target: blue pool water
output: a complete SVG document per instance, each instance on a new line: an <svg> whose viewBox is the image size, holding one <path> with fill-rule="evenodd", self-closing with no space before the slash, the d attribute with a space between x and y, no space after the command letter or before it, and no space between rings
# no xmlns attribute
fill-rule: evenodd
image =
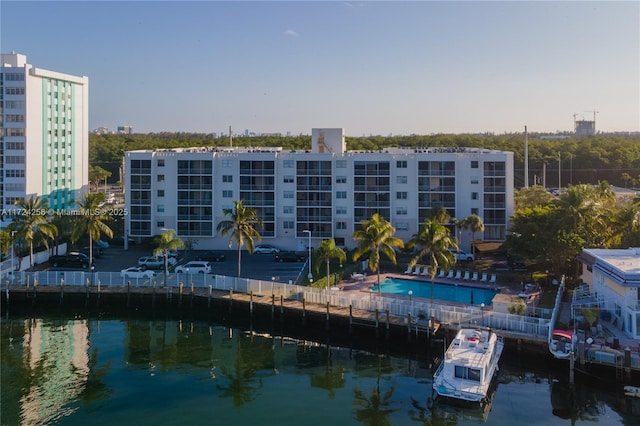
<svg viewBox="0 0 640 426"><path fill-rule="evenodd" d="M433 285L433 299L477 305L483 304L487 305L491 304L493 298L499 291L498 289L467 286L456 284L448 284L435 282ZM412 290L412 297L427 298L431 298L431 282L398 278L386 278L381 284L381 293L401 295L407 296L409 291ZM372 291L378 291L378 285L372 287Z"/></svg>

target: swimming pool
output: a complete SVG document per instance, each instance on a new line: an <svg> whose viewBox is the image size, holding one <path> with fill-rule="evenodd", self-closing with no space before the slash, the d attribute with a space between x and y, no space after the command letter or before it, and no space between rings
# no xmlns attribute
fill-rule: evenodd
<svg viewBox="0 0 640 426"><path fill-rule="evenodd" d="M484 304L487 305L491 304L493 298L499 291L499 289L467 286L458 284L448 284L435 282L433 286L433 299L476 305ZM381 282L381 293L400 295L407 296L409 291L412 291L412 297L427 298L431 298L431 282L390 277ZM378 285L373 285L372 291L378 292Z"/></svg>

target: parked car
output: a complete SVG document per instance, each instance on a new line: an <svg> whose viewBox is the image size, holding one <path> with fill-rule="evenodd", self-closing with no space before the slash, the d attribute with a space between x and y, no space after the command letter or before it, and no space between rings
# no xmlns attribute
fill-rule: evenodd
<svg viewBox="0 0 640 426"><path fill-rule="evenodd" d="M89 268L89 257L82 253L78 252L70 252L63 255L56 255L50 256L49 260L49 264L53 267L78 268L87 269ZM91 270L93 270L95 266L95 262L92 260Z"/></svg>
<svg viewBox="0 0 640 426"><path fill-rule="evenodd" d="M105 241L100 240L95 244L101 248L105 249L109 248L109 243Z"/></svg>
<svg viewBox="0 0 640 426"><path fill-rule="evenodd" d="M125 242L124 236L118 236L109 241L111 242L110 243L115 246L124 246L124 240ZM135 246L136 244L135 240L131 238L127 238L129 247L130 246Z"/></svg>
<svg viewBox="0 0 640 426"><path fill-rule="evenodd" d="M254 247L254 253L257 254L274 254L280 252L280 249L272 245L268 244L261 244Z"/></svg>
<svg viewBox="0 0 640 426"><path fill-rule="evenodd" d="M164 269L164 256L145 256L138 259L138 265L144 269ZM177 260L171 257L167 257L167 262L168 266L172 266L176 264Z"/></svg>
<svg viewBox="0 0 640 426"><path fill-rule="evenodd" d="M183 265L181 265L175 268L175 272L179 274L180 273L188 273L192 274L197 273L208 274L212 272L211 266L210 266L209 262L203 261L190 261Z"/></svg>
<svg viewBox="0 0 640 426"><path fill-rule="evenodd" d="M455 256L456 260L459 261L470 262L474 260L473 254L460 250L459 251L451 250L451 251Z"/></svg>
<svg viewBox="0 0 640 426"><path fill-rule="evenodd" d="M279 262L302 262L306 260L306 255L301 253L297 253L292 251L288 251L284 252L274 253L274 261Z"/></svg>
<svg viewBox="0 0 640 426"><path fill-rule="evenodd" d="M150 279L155 276L155 272L141 268L143 267L132 267L125 269L121 270L121 277L125 279L129 278L138 279L142 278L145 279Z"/></svg>
<svg viewBox="0 0 640 426"><path fill-rule="evenodd" d="M200 254L196 256L196 260L202 260L219 262L227 260L226 259L226 254L220 251L207 251L206 253Z"/></svg>

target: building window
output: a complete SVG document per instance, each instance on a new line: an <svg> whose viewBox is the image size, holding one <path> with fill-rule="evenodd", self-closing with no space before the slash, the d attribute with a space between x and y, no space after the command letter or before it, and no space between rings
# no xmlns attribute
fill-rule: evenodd
<svg viewBox="0 0 640 426"><path fill-rule="evenodd" d="M165 191L163 190L157 190L157 197L164 197L165 193Z"/></svg>
<svg viewBox="0 0 640 426"><path fill-rule="evenodd" d="M222 178L223 183L232 183L233 181L233 175L223 175Z"/></svg>
<svg viewBox="0 0 640 426"><path fill-rule="evenodd" d="M399 215L407 215L408 213L408 211L406 207L397 207L396 210L396 214Z"/></svg>
<svg viewBox="0 0 640 426"><path fill-rule="evenodd" d="M336 183L339 184L346 184L347 182L347 177L345 176L340 176L336 177Z"/></svg>
<svg viewBox="0 0 640 426"><path fill-rule="evenodd" d="M160 182L164 182L165 178L165 176L163 175L157 175L157 181Z"/></svg>
<svg viewBox="0 0 640 426"><path fill-rule="evenodd" d="M409 229L408 223L400 222L401 223L397 223L395 227L396 227L396 231L397 230L405 231Z"/></svg>
<svg viewBox="0 0 640 426"><path fill-rule="evenodd" d="M5 172L5 176L8 177L25 177L25 171L20 169L16 170L17 169L7 169Z"/></svg>
<svg viewBox="0 0 640 426"><path fill-rule="evenodd" d="M470 183L473 184L478 184L479 182L479 177L477 176L471 176Z"/></svg>
<svg viewBox="0 0 640 426"><path fill-rule="evenodd" d="M474 200L478 200L478 192L472 192L471 195L471 199Z"/></svg>
<svg viewBox="0 0 640 426"><path fill-rule="evenodd" d="M347 168L347 161L345 160L337 160L335 164L336 164L336 168Z"/></svg>
<svg viewBox="0 0 640 426"><path fill-rule="evenodd" d="M403 200L408 198L408 193L405 191L401 191L396 193L396 199Z"/></svg>
<svg viewBox="0 0 640 426"><path fill-rule="evenodd" d="M283 224L284 229L294 229L294 222L292 221L284 221Z"/></svg>
<svg viewBox="0 0 640 426"><path fill-rule="evenodd" d="M8 164L24 164L25 160L25 157L23 156L5 156L5 162Z"/></svg>
<svg viewBox="0 0 640 426"><path fill-rule="evenodd" d="M345 191L337 191L336 196L337 199L346 199L347 197L347 192Z"/></svg>
<svg viewBox="0 0 640 426"><path fill-rule="evenodd" d="M223 190L222 193L222 197L225 198L233 198L233 191L231 190Z"/></svg>
<svg viewBox="0 0 640 426"><path fill-rule="evenodd" d="M347 228L347 223L343 221L340 221L336 222L336 229L339 230L346 230Z"/></svg>
<svg viewBox="0 0 640 426"><path fill-rule="evenodd" d="M283 180L285 184L286 183L294 183L294 176L290 176L284 176Z"/></svg>
<svg viewBox="0 0 640 426"><path fill-rule="evenodd" d="M293 160L287 159L289 160L283 160L283 168L294 168L294 160Z"/></svg>
<svg viewBox="0 0 640 426"><path fill-rule="evenodd" d="M165 165L165 160L163 159L158 159L157 162L157 166L160 167L164 167Z"/></svg>
<svg viewBox="0 0 640 426"><path fill-rule="evenodd" d="M479 212L478 208L471 208L471 214L474 215L478 215Z"/></svg>
<svg viewBox="0 0 640 426"><path fill-rule="evenodd" d="M165 210L164 205L160 204L158 204L157 207L157 212L159 213L163 213Z"/></svg>
<svg viewBox="0 0 640 426"><path fill-rule="evenodd" d="M162 228L165 226L165 222L163 221L157 221L157 227Z"/></svg>
<svg viewBox="0 0 640 426"><path fill-rule="evenodd" d="M346 215L347 213L347 208L345 207L336 207L336 214L339 215Z"/></svg>
<svg viewBox="0 0 640 426"><path fill-rule="evenodd" d="M398 160L396 163L396 167L399 168L407 168L407 161L405 160Z"/></svg>
<svg viewBox="0 0 640 426"><path fill-rule="evenodd" d="M294 212L294 207L292 206L283 206L283 213L286 214L293 214Z"/></svg>
<svg viewBox="0 0 640 426"><path fill-rule="evenodd" d="M293 199L294 197L294 192L292 191L284 191L283 194L283 198L288 199Z"/></svg>
<svg viewBox="0 0 640 426"><path fill-rule="evenodd" d="M397 176L396 178L396 182L399 184L406 184L408 181L408 177L406 176Z"/></svg>
<svg viewBox="0 0 640 426"><path fill-rule="evenodd" d="M232 168L233 166L233 160L231 159L223 159L221 163L223 168Z"/></svg>
<svg viewBox="0 0 640 426"><path fill-rule="evenodd" d="M476 170L479 166L479 162L474 160L475 161L471 161L471 168L476 168Z"/></svg>

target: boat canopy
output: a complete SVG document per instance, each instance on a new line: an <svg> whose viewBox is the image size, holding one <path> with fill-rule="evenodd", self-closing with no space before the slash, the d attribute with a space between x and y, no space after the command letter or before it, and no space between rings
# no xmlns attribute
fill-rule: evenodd
<svg viewBox="0 0 640 426"><path fill-rule="evenodd" d="M565 330L553 330L552 334L554 335L552 336L564 337L569 340L572 340L572 335L571 331Z"/></svg>

